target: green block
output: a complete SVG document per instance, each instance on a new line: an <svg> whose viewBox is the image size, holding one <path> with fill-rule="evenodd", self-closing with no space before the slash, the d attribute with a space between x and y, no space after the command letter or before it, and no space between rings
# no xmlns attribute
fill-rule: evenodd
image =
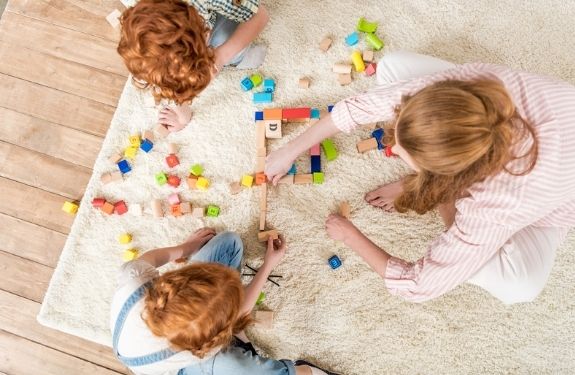
<svg viewBox="0 0 575 375"><path fill-rule="evenodd" d="M376 50L379 50L384 47L382 46L384 45L382 41L376 35L372 33L367 33L365 37L367 42Z"/></svg>
<svg viewBox="0 0 575 375"><path fill-rule="evenodd" d="M313 173L313 183L316 184L323 184L324 182L324 176L323 172L317 172Z"/></svg>
<svg viewBox="0 0 575 375"><path fill-rule="evenodd" d="M215 217L219 216L220 209L218 206L212 205L208 205L206 215L210 217Z"/></svg>
<svg viewBox="0 0 575 375"><path fill-rule="evenodd" d="M263 80L261 75L256 73L252 75L251 75L250 79L255 87L259 86L262 82Z"/></svg>
<svg viewBox="0 0 575 375"><path fill-rule="evenodd" d="M356 26L357 30L358 31L366 33L373 33L377 30L378 24L375 22L369 22L364 19L366 18L361 17L358 22L357 27Z"/></svg>
<svg viewBox="0 0 575 375"><path fill-rule="evenodd" d="M194 175L195 176L201 176L204 170L202 166L199 164L194 164L190 169L190 173Z"/></svg>
<svg viewBox="0 0 575 375"><path fill-rule="evenodd" d="M155 177L156 183L161 186L167 183L167 177L165 173L161 172L155 175Z"/></svg>
<svg viewBox="0 0 575 375"><path fill-rule="evenodd" d="M259 296L256 302L256 305L261 305L264 301L266 296L264 292L260 292Z"/></svg>
<svg viewBox="0 0 575 375"><path fill-rule="evenodd" d="M328 161L332 161L336 159L338 155L337 150L333 142L329 139L326 139L320 143Z"/></svg>

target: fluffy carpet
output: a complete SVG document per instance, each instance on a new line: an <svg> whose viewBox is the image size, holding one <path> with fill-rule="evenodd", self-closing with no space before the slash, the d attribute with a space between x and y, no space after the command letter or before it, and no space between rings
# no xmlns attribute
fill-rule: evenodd
<svg viewBox="0 0 575 375"><path fill-rule="evenodd" d="M369 136L366 130L333 138L341 154L337 160L324 164L326 184L311 186L283 186L269 189L268 225L280 229L289 241L289 253L275 272L284 276L279 287L267 284L265 308L276 312L275 326L272 330L252 329L248 332L259 348L276 358L304 358L345 374L575 373L575 279L572 266L575 262L575 232L560 249L548 285L534 303L505 306L477 287L463 285L443 297L424 304L407 303L387 293L382 280L355 254L326 237L323 221L342 199L351 202L353 222L378 244L393 254L408 259L417 259L442 228L436 214L422 216L386 214L365 204L362 194L380 184L397 179L408 170L401 161L389 159L376 152L361 155L356 152L354 143ZM127 83L96 164L83 201L38 317L41 323L109 346L108 323L109 303L114 290L116 273L122 262L117 236L123 231L133 233L135 246L143 251L179 242L202 224L240 232L245 244L247 261L256 267L261 263L263 248L257 242L259 188L250 189L232 197L227 184L253 169L256 155L251 94L241 92L239 82L246 72L228 70L222 73L194 104L195 116L192 125L167 140L181 145L179 173L182 177L192 163L202 163L212 184L208 192L190 191L184 186L178 189L184 199L200 205L211 203L221 206L222 213L219 218L200 220L189 217L152 218L148 202L153 198L165 198L171 189L154 185L154 174L165 169L166 141L160 142L151 154L138 153L132 173L122 182L102 186L98 176L115 168L106 158L126 146L129 134L153 127L157 113L142 94ZM459 63L474 61L493 62L555 76L575 84L575 45L572 33L575 5L559 1L533 2L467 1L365 1L347 0L297 1L267 3L272 18L260 41L268 45L268 56L260 72L278 81L273 106L284 107L305 105L319 108L374 85L375 79L357 75L352 85L340 87L330 69L333 63L348 59L351 49L342 42L361 15L379 23L378 35L386 42L385 51L403 49L433 55ZM146 203L145 216L104 216L89 205L93 197L102 195L111 200L125 199L128 204ZM273 149L302 132L303 126L295 124L284 127L285 138L269 143ZM336 41L327 55L318 50L319 40L330 33ZM334 272L325 261L334 252L343 259L343 267ZM297 80L304 75L313 79L310 89L298 89ZM309 168L305 157L301 158L299 168Z"/></svg>

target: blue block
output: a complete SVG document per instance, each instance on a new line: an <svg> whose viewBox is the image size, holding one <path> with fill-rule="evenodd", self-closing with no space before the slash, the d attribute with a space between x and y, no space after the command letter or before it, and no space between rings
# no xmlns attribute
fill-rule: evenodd
<svg viewBox="0 0 575 375"><path fill-rule="evenodd" d="M330 257L328 261L331 268L335 270L335 269L339 268L342 264L342 263L340 259L337 255L332 255L334 256Z"/></svg>
<svg viewBox="0 0 575 375"><path fill-rule="evenodd" d="M248 91L252 89L253 88L253 84L249 77L245 77L241 82L241 84L243 91Z"/></svg>
<svg viewBox="0 0 575 375"><path fill-rule="evenodd" d="M275 81L272 79L267 78L264 80L263 87L265 92L274 92L275 90Z"/></svg>
<svg viewBox="0 0 575 375"><path fill-rule="evenodd" d="M263 111L256 111L255 114L255 121L258 121L263 120Z"/></svg>
<svg viewBox="0 0 575 375"><path fill-rule="evenodd" d="M372 133L372 138L373 136L376 140L378 145L378 150L382 150L386 147L385 146L383 143L384 130L380 128L376 128Z"/></svg>
<svg viewBox="0 0 575 375"><path fill-rule="evenodd" d="M117 164L118 167L122 174L125 174L131 171L131 168L129 164L126 160L120 160Z"/></svg>
<svg viewBox="0 0 575 375"><path fill-rule="evenodd" d="M140 147L141 149L147 153L150 152L153 147L153 144L150 140L146 139L145 139L141 142Z"/></svg>
<svg viewBox="0 0 575 375"><path fill-rule="evenodd" d="M295 175L297 172L297 168L295 162L290 169L287 174L291 175Z"/></svg>
<svg viewBox="0 0 575 375"><path fill-rule="evenodd" d="M314 173L321 172L321 156L319 155L312 155L311 158L311 173Z"/></svg>
<svg viewBox="0 0 575 375"><path fill-rule="evenodd" d="M331 112L334 106L332 105L328 105L328 112Z"/></svg>
<svg viewBox="0 0 575 375"><path fill-rule="evenodd" d="M253 94L253 103L256 104L260 104L271 103L273 99L273 93L265 92L259 92Z"/></svg>
<svg viewBox="0 0 575 375"><path fill-rule="evenodd" d="M312 109L311 110L311 114L310 118L315 119L320 119L320 113L319 109L314 109L316 108Z"/></svg>
<svg viewBox="0 0 575 375"><path fill-rule="evenodd" d="M352 46L358 43L359 39L359 34L356 32L354 32L350 34L345 38L345 41L348 46Z"/></svg>

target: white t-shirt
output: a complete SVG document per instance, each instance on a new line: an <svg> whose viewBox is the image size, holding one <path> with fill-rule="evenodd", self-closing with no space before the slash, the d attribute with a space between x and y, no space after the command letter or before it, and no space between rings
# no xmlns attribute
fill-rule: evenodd
<svg viewBox="0 0 575 375"><path fill-rule="evenodd" d="M118 352L124 357L136 357L148 355L166 349L170 347L168 340L154 335L141 317L144 307L144 298L141 298L132 308L129 312L119 337L118 346ZM148 263L139 259L125 263L121 268L118 280L118 288L112 300L110 326L113 333L118 315L130 295L145 283L159 276L158 270ZM216 348L201 359L195 356L189 351L182 351L162 361L142 366L130 367L132 371L139 375L175 375L181 369L208 359L218 352L220 348Z"/></svg>

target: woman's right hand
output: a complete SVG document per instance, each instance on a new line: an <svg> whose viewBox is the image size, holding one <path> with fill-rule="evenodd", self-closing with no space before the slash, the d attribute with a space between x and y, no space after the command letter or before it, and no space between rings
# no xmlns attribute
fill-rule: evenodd
<svg viewBox="0 0 575 375"><path fill-rule="evenodd" d="M270 271L276 267L282 260L286 253L287 245L283 236L281 234L278 239L274 240L270 237L268 240L266 253L264 259L264 265L269 268Z"/></svg>
<svg viewBox="0 0 575 375"><path fill-rule="evenodd" d="M292 156L288 145L281 148L269 154L266 159L265 167L264 171L269 181L271 181L273 185L277 185L278 181L289 171L296 157Z"/></svg>

